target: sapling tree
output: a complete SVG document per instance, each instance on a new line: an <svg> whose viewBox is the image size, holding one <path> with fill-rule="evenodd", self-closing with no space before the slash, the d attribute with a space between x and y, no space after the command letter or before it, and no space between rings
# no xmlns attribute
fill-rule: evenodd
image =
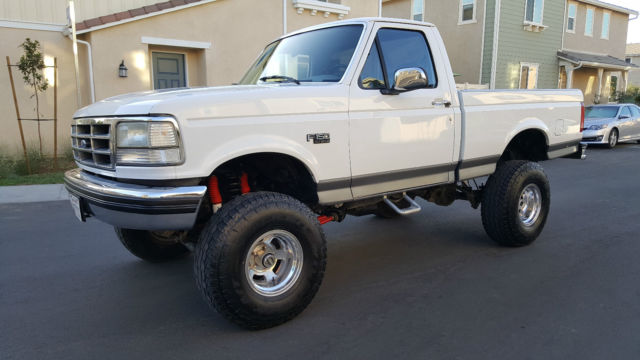
<svg viewBox="0 0 640 360"><path fill-rule="evenodd" d="M40 44L38 40L31 40L30 38L26 38L24 42L19 46L23 48L24 52L18 63L18 67L23 76L24 82L33 89L34 94L30 97L35 97L36 105L35 110L38 129L39 147L40 155L42 155L42 140L40 126L40 118L39 101L38 92L44 92L48 87L48 83L41 72L45 67L44 59L43 55L40 51Z"/></svg>

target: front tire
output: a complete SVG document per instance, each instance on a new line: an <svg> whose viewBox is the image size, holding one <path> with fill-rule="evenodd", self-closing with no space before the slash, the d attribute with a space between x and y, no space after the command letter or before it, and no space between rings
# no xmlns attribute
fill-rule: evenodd
<svg viewBox="0 0 640 360"><path fill-rule="evenodd" d="M524 161L507 161L498 167L495 173L491 175L483 192L481 212L483 225L487 234L497 243L503 246L515 247L528 245L538 237L544 227L550 206L550 189L548 180L541 166L536 163Z"/></svg>
<svg viewBox="0 0 640 360"><path fill-rule="evenodd" d="M618 136L618 130L614 128L610 132L608 139L607 147L610 149L612 149L617 145L619 137Z"/></svg>
<svg viewBox="0 0 640 360"><path fill-rule="evenodd" d="M129 252L141 259L156 263L169 261L183 256L190 251L183 243L187 235L187 231L151 231L128 229L115 227L115 231L118 237L121 242Z"/></svg>
<svg viewBox="0 0 640 360"><path fill-rule="evenodd" d="M194 271L197 285L207 303L229 320L244 328L253 329L269 328L288 321L304 310L314 297L322 281L326 264L326 244L325 237L315 214L306 206L292 197L277 193L259 192L239 196L223 206L219 212L210 220L201 235L195 251Z"/></svg>

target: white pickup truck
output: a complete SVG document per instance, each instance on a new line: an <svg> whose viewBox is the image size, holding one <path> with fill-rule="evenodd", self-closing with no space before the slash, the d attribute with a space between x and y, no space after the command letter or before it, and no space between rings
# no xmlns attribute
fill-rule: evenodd
<svg viewBox="0 0 640 360"><path fill-rule="evenodd" d="M156 262L174 259L195 248L195 279L206 301L230 320L246 328L257 329L278 325L298 315L310 302L321 284L326 262L326 243L321 224L343 220L346 215L376 215L387 218L419 212L416 196L439 205L449 205L457 199L468 200L475 209L481 204L482 223L488 235L502 246L524 246L535 240L543 229L550 207L550 185L538 162L559 157L585 158L580 143L583 124L583 94L578 90L457 91L443 41L434 25L380 17L336 22L301 30L270 43L236 86L168 90L124 95L107 99L77 111L72 127L72 147L79 168L66 173L65 182L78 218L95 217L114 226L119 239L130 252L143 259Z"/></svg>

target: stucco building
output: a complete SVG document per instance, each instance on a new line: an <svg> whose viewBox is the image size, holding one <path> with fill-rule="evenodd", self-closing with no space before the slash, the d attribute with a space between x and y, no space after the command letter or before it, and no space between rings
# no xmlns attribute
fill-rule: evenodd
<svg viewBox="0 0 640 360"><path fill-rule="evenodd" d="M560 67L559 84L560 88L578 88L583 90L585 97L585 103L608 103L613 91L624 91L627 87L629 71L635 66L625 62L625 54L629 17L639 15L636 11L599 1L591 0L569 0L565 12L565 27L562 50L557 53Z"/></svg>
<svg viewBox="0 0 640 360"><path fill-rule="evenodd" d="M627 63L635 65L640 67L640 43L636 43L632 44L627 44L626 49L625 60ZM640 87L640 68L635 68L629 71L629 85L637 87Z"/></svg>
<svg viewBox="0 0 640 360"><path fill-rule="evenodd" d="M0 49L15 65L21 54L20 44L28 37L40 41L47 65L57 58L59 70L58 115L59 150L63 151L69 147L70 121L75 110L90 103L118 94L176 86L204 86L227 85L238 81L266 44L285 33L316 24L350 18L379 16L380 2L375 0L174 0L161 2L157 0L123 0L119 1L85 0L75 2L79 71L78 86L76 82L72 41L68 35L67 0L0 0ZM0 120L0 153L15 153L20 151L19 132L8 79L7 70L0 72ZM33 106L29 91L22 83L20 74L14 70L22 118L31 118ZM37 140L36 123L24 122L27 143L34 144ZM49 90L43 97L42 115L51 115L53 108L53 94ZM47 148L51 148L50 123L42 123ZM126 77L120 77L119 72L121 64L128 69ZM52 82L52 75L47 72L47 78Z"/></svg>

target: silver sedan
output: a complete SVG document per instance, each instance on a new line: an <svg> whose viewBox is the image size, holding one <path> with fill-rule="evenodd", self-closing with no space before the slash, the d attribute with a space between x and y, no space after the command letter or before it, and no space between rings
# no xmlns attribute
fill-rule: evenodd
<svg viewBox="0 0 640 360"><path fill-rule="evenodd" d="M640 108L633 104L611 104L609 105L598 105L590 106L585 108L585 120L582 143L589 144L603 144L611 148L615 147L618 142L637 141L640 143Z"/></svg>

